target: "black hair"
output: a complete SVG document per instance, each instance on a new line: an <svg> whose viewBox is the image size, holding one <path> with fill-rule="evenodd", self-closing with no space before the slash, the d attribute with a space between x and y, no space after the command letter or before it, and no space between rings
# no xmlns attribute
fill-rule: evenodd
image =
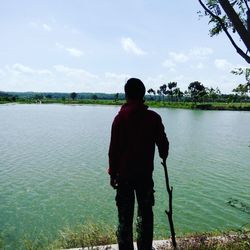
<svg viewBox="0 0 250 250"><path fill-rule="evenodd" d="M142 81L140 79L134 78L130 78L125 85L124 88L126 96L129 99L135 100L139 100L143 99L146 90L144 85Z"/></svg>

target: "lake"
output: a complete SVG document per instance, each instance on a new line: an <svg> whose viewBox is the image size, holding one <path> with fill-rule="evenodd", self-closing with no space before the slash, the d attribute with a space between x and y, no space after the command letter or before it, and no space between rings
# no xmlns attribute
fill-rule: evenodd
<svg viewBox="0 0 250 250"><path fill-rule="evenodd" d="M115 192L109 185L109 176L107 175L108 159L107 155L109 144L111 124L120 107L114 106L82 105L0 105L0 228L2 236L9 245L23 237L31 238L42 234L52 239L58 231L66 227L88 222L103 222L114 226L117 221L117 214L114 200ZM189 232L197 232L236 229L244 227L250 227L250 112L226 111L207 111L172 109L155 109L162 117L170 143L170 152L168 163L170 182L174 188L173 197L174 221L177 235ZM167 219L164 212L168 204L163 171L158 154L156 154L154 175L156 204L154 209L155 213L155 236L169 236Z"/></svg>

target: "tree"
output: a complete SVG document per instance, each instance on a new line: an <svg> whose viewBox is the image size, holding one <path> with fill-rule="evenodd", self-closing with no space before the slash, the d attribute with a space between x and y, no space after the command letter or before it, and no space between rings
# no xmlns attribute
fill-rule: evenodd
<svg viewBox="0 0 250 250"><path fill-rule="evenodd" d="M174 87L175 89L177 85L177 82L169 82L168 85L167 84L169 90L166 91L169 96L170 96L170 100L172 100L173 94Z"/></svg>
<svg viewBox="0 0 250 250"><path fill-rule="evenodd" d="M71 93L70 94L70 98L73 100L75 100L77 96L77 93L73 92Z"/></svg>
<svg viewBox="0 0 250 250"><path fill-rule="evenodd" d="M164 95L167 95L167 86L168 85L164 84L158 88L160 89L158 91L157 89L157 93L161 98L162 96L162 100L164 100Z"/></svg>
<svg viewBox="0 0 250 250"><path fill-rule="evenodd" d="M116 93L114 96L114 101L117 102L119 97L119 93ZM92 95L92 97L93 97L93 96Z"/></svg>
<svg viewBox="0 0 250 250"><path fill-rule="evenodd" d="M206 93L205 88L199 81L195 81L195 82L190 83L188 87L188 89L190 93L192 100L195 102L199 101Z"/></svg>
<svg viewBox="0 0 250 250"><path fill-rule="evenodd" d="M212 100L213 101L215 101L221 94L221 92L218 87L215 89L211 87L212 88L206 88L206 91L208 98Z"/></svg>
<svg viewBox="0 0 250 250"><path fill-rule="evenodd" d="M156 93L155 90L154 91L151 87L147 92L150 96L151 101L152 99L151 93L152 94L155 96Z"/></svg>
<svg viewBox="0 0 250 250"><path fill-rule="evenodd" d="M247 82L248 83L250 83L250 68L236 68L234 69L230 72L236 75L244 75L245 79Z"/></svg>
<svg viewBox="0 0 250 250"><path fill-rule="evenodd" d="M223 31L224 31L233 46L241 57L244 58L247 63L250 63L250 56L247 54L250 50L250 9L248 4L249 0L198 0L201 5L205 11L202 15L209 16L209 24L213 25L209 32L211 36L217 35ZM239 46L231 34L236 32L239 36L245 47L246 52Z"/></svg>
<svg viewBox="0 0 250 250"><path fill-rule="evenodd" d="M243 74L245 78L246 82L245 85L246 91L247 92L245 93L250 92L250 68L237 68L233 70L230 72L236 75L241 75Z"/></svg>
<svg viewBox="0 0 250 250"><path fill-rule="evenodd" d="M178 102L179 100L183 95L183 92L179 89L181 88L175 88L173 91L173 95L176 99Z"/></svg>
<svg viewBox="0 0 250 250"><path fill-rule="evenodd" d="M238 94L240 94L241 99L244 99L242 98L246 97L248 90L248 85L246 84L239 84L236 88L232 90L234 92Z"/></svg>
<svg viewBox="0 0 250 250"><path fill-rule="evenodd" d="M93 100L97 100L98 98L99 97L95 94L93 94L92 97Z"/></svg>

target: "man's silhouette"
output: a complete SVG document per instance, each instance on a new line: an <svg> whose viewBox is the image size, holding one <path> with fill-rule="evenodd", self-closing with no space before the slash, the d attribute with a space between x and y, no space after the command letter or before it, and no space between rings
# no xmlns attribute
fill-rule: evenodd
<svg viewBox="0 0 250 250"><path fill-rule="evenodd" d="M139 250L151 250L153 238L153 215L152 206L154 206L154 191L153 189L154 183L152 178L155 147L157 144L159 153L163 161L166 161L168 155L169 143L160 117L156 112L149 110L144 103L145 87L142 81L136 78L130 78L125 85L126 104L122 106L120 111L114 120L112 126L111 139L109 151L109 165L110 183L113 188L117 189L116 200L116 204L118 208L118 217L119 223L117 233L117 238L119 246L119 250L133 250L133 220L135 195L138 203L137 222L137 245Z"/></svg>

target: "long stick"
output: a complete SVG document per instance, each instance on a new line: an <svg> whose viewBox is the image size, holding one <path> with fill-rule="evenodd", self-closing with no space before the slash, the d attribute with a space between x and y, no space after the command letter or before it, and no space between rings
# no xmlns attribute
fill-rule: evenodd
<svg viewBox="0 0 250 250"><path fill-rule="evenodd" d="M166 183L166 187L169 197L169 211L165 210L165 212L168 217L168 219L170 227L172 242L174 248L175 250L177 246L175 237L175 233L173 221L172 214L173 216L172 205L172 197L173 187L169 185L169 179L168 175L167 166L165 161L164 161L161 163L164 169Z"/></svg>

